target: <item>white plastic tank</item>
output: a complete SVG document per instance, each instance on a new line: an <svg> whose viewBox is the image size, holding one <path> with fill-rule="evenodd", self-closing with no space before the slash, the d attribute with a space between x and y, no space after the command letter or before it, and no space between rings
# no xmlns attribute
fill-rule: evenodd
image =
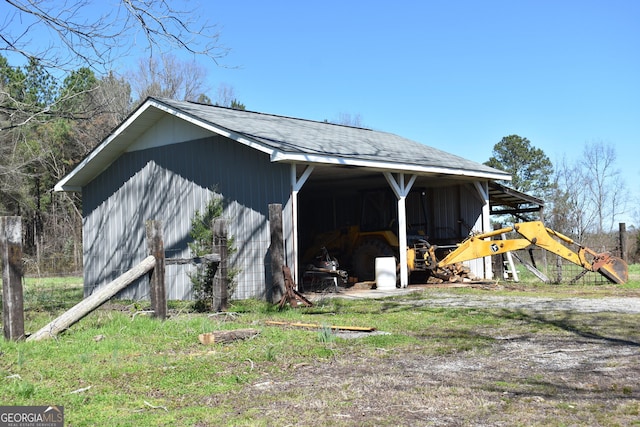
<svg viewBox="0 0 640 427"><path fill-rule="evenodd" d="M375 272L376 288L383 290L396 289L396 262L395 257L380 257L375 259Z"/></svg>

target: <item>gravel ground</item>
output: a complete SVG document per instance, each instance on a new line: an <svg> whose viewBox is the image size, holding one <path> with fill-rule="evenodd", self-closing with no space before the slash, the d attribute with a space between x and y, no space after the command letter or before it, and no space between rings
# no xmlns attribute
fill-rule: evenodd
<svg viewBox="0 0 640 427"><path fill-rule="evenodd" d="M459 307L495 309L521 314L513 319L513 327L479 328L475 333L494 340L490 347L441 355L425 353L421 345L411 348L379 350L377 354L341 353L326 362L291 366L284 377L267 375L232 398L237 402L246 402L237 411L254 410L270 421L267 425L318 426L587 426L640 426L640 356L637 326L640 301L639 297L557 298L486 295L461 295L439 290L422 299L400 299L393 302L418 307ZM376 298L413 292L410 288L387 291L367 290L309 297ZM535 327L553 324L556 328Z"/></svg>
<svg viewBox="0 0 640 427"><path fill-rule="evenodd" d="M578 297L562 298L529 297L521 296L471 295L454 294L443 291L431 293L428 299L417 301L412 301L408 304L417 304L438 307L496 308L519 310L529 310L538 312L545 311L569 311L586 313L607 312L614 312L634 314L640 313L640 297L609 297L587 298ZM345 290L335 293L329 293L317 294L311 293L304 295L312 301L328 297L336 297L350 299L381 298L408 294L414 292L421 292L428 288L411 286L407 288L387 290L369 289Z"/></svg>
<svg viewBox="0 0 640 427"><path fill-rule="evenodd" d="M497 308L516 310L525 310L537 312L552 311L567 311L587 313L606 312L613 312L635 314L640 313L640 298L634 297L620 298L616 297L594 298L559 298L492 296L458 295L443 293L438 294L427 300L418 301L422 304L435 307Z"/></svg>

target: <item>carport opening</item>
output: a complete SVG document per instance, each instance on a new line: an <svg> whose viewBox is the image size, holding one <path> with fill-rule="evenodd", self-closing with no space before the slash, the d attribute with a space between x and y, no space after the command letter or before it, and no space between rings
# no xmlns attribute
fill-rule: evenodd
<svg viewBox="0 0 640 427"><path fill-rule="evenodd" d="M299 194L298 209L300 260L303 288L324 287L337 284L333 277L325 277L317 282L317 275L304 274L314 267L327 267L334 260L338 268L348 273L346 286L375 280L375 259L381 257L394 257L399 261L398 223L398 206L396 197L380 173L369 177L367 186L348 185L348 180L328 185L310 179ZM406 199L407 230L407 242L409 246L419 241L428 241L441 247L443 252L469 233L470 229L463 221L453 221L447 227L436 227L433 220L434 210L429 199L433 197L433 189L414 187ZM411 280L422 283L428 278L424 274L412 274ZM459 193L454 185L448 193Z"/></svg>
<svg viewBox="0 0 640 427"><path fill-rule="evenodd" d="M361 168L345 167L316 167L298 195L298 222L300 281L304 285L305 279L304 272L311 266L344 270L347 274L344 285L349 286L355 283L375 280L375 258L393 256L399 260L398 223L398 206L396 197L382 173ZM468 237L475 225L477 232L484 201L478 194L473 182L458 176L419 176L405 200L408 247L421 240L438 247L437 256L441 260L449 250ZM541 217L542 201L495 183L491 181L489 194L491 213L495 215L508 213L518 215L536 213ZM427 273L412 271L408 283L424 283L429 278ZM339 281L334 274L320 279L320 286L335 286Z"/></svg>

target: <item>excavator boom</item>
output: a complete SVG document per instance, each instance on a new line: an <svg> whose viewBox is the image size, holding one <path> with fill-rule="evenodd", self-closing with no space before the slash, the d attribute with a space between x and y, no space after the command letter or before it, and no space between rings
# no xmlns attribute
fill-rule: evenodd
<svg viewBox="0 0 640 427"><path fill-rule="evenodd" d="M590 271L598 272L615 284L625 284L628 280L628 267L625 261L608 253L599 253L578 244L568 237L545 227L541 221L531 221L517 224L487 233L473 236L460 243L457 248L436 264L436 269L444 269L448 266L456 263L526 248L532 245L538 246ZM501 240L486 240L486 239L513 231L520 233L520 238ZM558 238L566 243L578 245L578 252L573 251L553 237Z"/></svg>

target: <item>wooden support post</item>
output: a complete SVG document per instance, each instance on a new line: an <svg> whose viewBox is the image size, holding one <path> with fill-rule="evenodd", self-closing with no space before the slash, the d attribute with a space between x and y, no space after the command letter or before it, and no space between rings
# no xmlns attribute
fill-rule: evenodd
<svg viewBox="0 0 640 427"><path fill-rule="evenodd" d="M0 217L0 246L2 269L3 324L4 336L6 340L19 340L24 338L24 313L22 279L23 273L22 262L22 240L21 217Z"/></svg>
<svg viewBox="0 0 640 427"><path fill-rule="evenodd" d="M116 294L137 279L146 274L155 266L155 257L150 255L139 264L126 272L110 283L100 288L95 292L83 300L41 329L27 338L27 341L36 341L53 337L68 328L73 324L107 301Z"/></svg>
<svg viewBox="0 0 640 427"><path fill-rule="evenodd" d="M228 269L227 224L224 219L218 218L213 220L214 248L220 257L220 261L214 277L214 292L212 310L219 312L226 311L228 307Z"/></svg>
<svg viewBox="0 0 640 427"><path fill-rule="evenodd" d="M166 319L167 313L167 305L165 285L165 256L163 240L162 225L162 221L153 220L149 220L145 222L147 246L150 252L150 255L154 256L156 262L155 267L151 270L149 279L151 307L154 312L154 317L162 320Z"/></svg>
<svg viewBox="0 0 640 427"><path fill-rule="evenodd" d="M627 242L626 223L619 223L619 230L620 252L620 258L626 262L628 262L627 246Z"/></svg>
<svg viewBox="0 0 640 427"><path fill-rule="evenodd" d="M272 285L271 298L271 302L276 303L281 300L285 292L284 274L282 268L285 264L284 253L282 217L282 204L269 204L269 213L270 233L271 241L269 249L271 261Z"/></svg>

